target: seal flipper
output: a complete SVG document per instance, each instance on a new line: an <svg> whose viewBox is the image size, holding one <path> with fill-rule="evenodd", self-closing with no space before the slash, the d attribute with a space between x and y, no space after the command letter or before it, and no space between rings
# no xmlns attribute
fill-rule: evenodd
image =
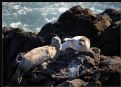
<svg viewBox="0 0 121 87"><path fill-rule="evenodd" d="M12 61L10 65L11 65L10 68L14 67L16 65L21 62L21 59L24 58L24 54L23 53L19 53L16 58L16 59Z"/></svg>
<svg viewBox="0 0 121 87"><path fill-rule="evenodd" d="M18 78L20 74L20 70L17 68L15 75L14 75L8 84L8 86L15 84L18 84L19 80Z"/></svg>
<svg viewBox="0 0 121 87"><path fill-rule="evenodd" d="M17 69L16 74L16 81L19 85L20 81L20 69Z"/></svg>
<svg viewBox="0 0 121 87"><path fill-rule="evenodd" d="M21 83L22 77L27 70L21 70L20 68L19 73L21 74L18 75L17 82L18 84Z"/></svg>
<svg viewBox="0 0 121 87"><path fill-rule="evenodd" d="M24 65L23 67L20 61L18 68L17 66L17 68L16 72L12 79L16 81L18 85L20 82L21 82L23 74L26 72L26 69L24 69ZM24 58L23 59L24 61Z"/></svg>
<svg viewBox="0 0 121 87"><path fill-rule="evenodd" d="M24 70L19 67L18 67L15 74L15 77L14 77L18 85L20 82L21 82L23 74L25 73L25 70Z"/></svg>

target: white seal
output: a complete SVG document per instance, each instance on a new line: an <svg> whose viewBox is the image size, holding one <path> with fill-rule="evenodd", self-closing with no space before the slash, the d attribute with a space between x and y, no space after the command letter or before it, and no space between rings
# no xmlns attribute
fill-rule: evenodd
<svg viewBox="0 0 121 87"><path fill-rule="evenodd" d="M87 37L83 36L76 36L72 38L67 38L63 39L67 42L62 43L61 47L61 51L64 51L68 48L72 48L73 50L80 51L87 51L90 47L90 41Z"/></svg>

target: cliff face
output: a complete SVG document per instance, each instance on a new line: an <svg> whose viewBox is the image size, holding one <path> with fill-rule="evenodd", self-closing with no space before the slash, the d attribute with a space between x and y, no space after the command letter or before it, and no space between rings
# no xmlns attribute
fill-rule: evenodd
<svg viewBox="0 0 121 87"><path fill-rule="evenodd" d="M89 9L84 9L80 6L79 5L71 8L62 14L60 16L57 22L53 23L48 23L44 26L43 26L41 30L38 34L30 32L26 32L21 29L18 28L16 29L5 27L2 30L3 48L4 72L3 70L4 76L4 85L16 85L18 85L14 82L9 83L12 77L15 72L18 65L19 64L15 65L15 59L19 52L20 53L25 53L36 47L50 44L51 39L56 35L58 35L61 39L61 40L66 37L71 37L79 35L83 35L87 37L91 40L91 47L90 51L85 52L81 52L75 55L75 51L71 49L67 49L64 53L62 53L56 61L51 61L47 64L46 68L40 65L30 70L23 76L23 80L22 81L19 85L48 86L67 86L71 87L90 86L120 86L121 65L120 50L120 29L121 22L120 15L121 15L120 11L118 11L114 9L107 9L103 12L100 14L95 14Z"/></svg>

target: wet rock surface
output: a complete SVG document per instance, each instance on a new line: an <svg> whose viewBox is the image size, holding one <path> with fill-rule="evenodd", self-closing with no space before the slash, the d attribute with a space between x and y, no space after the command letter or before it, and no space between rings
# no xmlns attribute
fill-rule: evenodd
<svg viewBox="0 0 121 87"><path fill-rule="evenodd" d="M64 12L55 23L48 23L43 26L41 30L38 34L30 32L25 32L24 30L17 28L15 29L6 27L2 28L3 51L3 57L4 71L4 76L3 81L4 79L4 86L9 85L18 86L16 85L25 86L57 86L61 87L65 86L74 87L78 87L85 86L83 87L94 86L120 86L121 71L120 45L120 33L121 27L120 29L121 22L120 18L121 12L114 9L107 9L103 12L100 14L94 14L91 10L87 8L83 8L79 5L77 5ZM75 50L70 49L66 49L66 51L62 52L58 59L53 61L46 61L47 65L39 65L26 72L20 84L17 84L15 81L10 83L10 80L15 73L16 69L18 65L15 60L17 56L19 53L23 53L23 54L29 51L34 48L41 46L48 45L50 44L51 40L55 35L58 35L61 39L63 43L63 38L70 37L79 36L77 35L83 36L83 35L89 38L91 42L91 47L89 51L76 53Z"/></svg>

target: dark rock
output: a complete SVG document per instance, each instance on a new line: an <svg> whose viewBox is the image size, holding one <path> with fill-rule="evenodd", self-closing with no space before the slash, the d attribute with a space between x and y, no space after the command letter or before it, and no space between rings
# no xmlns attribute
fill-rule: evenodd
<svg viewBox="0 0 121 87"><path fill-rule="evenodd" d="M72 87L81 87L85 85L85 82L83 80L77 79L73 79L75 80L67 81L63 82L63 83L57 86L61 87L65 86Z"/></svg>
<svg viewBox="0 0 121 87"><path fill-rule="evenodd" d="M110 26L112 21L108 15L106 14L102 14L104 15L97 15L97 19L93 21L95 28L98 32L100 34L97 34L98 37L101 33L102 32L103 32Z"/></svg>
<svg viewBox="0 0 121 87"><path fill-rule="evenodd" d="M18 53L26 52L36 47L44 45L44 42L42 38L38 36L37 35L37 34L30 32L26 32L18 28L17 29L9 28L5 28L3 31L4 38L3 39L3 47L4 51L3 49L4 61L3 59L4 63L2 63L6 66L3 66L7 69L6 74L7 79L8 81L11 77L12 76L10 72L8 72L12 70L9 68L11 65L10 61L11 62L15 60Z"/></svg>
<svg viewBox="0 0 121 87"><path fill-rule="evenodd" d="M43 35L44 37L46 33L56 33L54 31L54 27L52 23L48 23L44 26L43 26L41 30L38 34L38 35L43 37Z"/></svg>
<svg viewBox="0 0 121 87"><path fill-rule="evenodd" d="M55 33L57 34L62 38L65 36L63 35L67 36L71 36L71 37L79 35L83 35L88 37L89 38L93 38L100 35L103 32L110 26L112 21L109 16L105 14L103 15L96 15L89 9L82 9L79 5L74 7L73 7L70 9L66 11L62 14L60 16L57 22L53 23L54 24L50 23L52 24L49 23L42 28L38 35L41 35L46 34L46 35L50 33ZM48 32L47 34L44 32Z"/></svg>
<svg viewBox="0 0 121 87"><path fill-rule="evenodd" d="M96 15L89 9L87 8L83 10L83 14L84 13L90 16L92 21L96 19Z"/></svg>
<svg viewBox="0 0 121 87"><path fill-rule="evenodd" d="M103 21L104 19L105 25L107 28L111 25L112 21L109 16L108 14L103 14L102 17Z"/></svg>
<svg viewBox="0 0 121 87"><path fill-rule="evenodd" d="M106 9L102 14L101 12L101 15L105 13L107 13L109 15L113 22L121 20L120 19L121 12L120 11L115 9L109 8L110 9Z"/></svg>
<svg viewBox="0 0 121 87"><path fill-rule="evenodd" d="M36 36L37 34L29 32L25 32L22 30L18 28L16 29L8 28L10 29L4 29L3 33L4 37L3 40L4 48L5 46L7 51L8 49L8 54L4 54L8 56L6 57L13 60L16 56L18 53L22 52L26 52L36 47L44 45L44 42L41 37L38 37Z"/></svg>
<svg viewBox="0 0 121 87"><path fill-rule="evenodd" d="M42 38L40 37L35 36L37 35L37 34L29 32L25 32L22 30L18 28L17 29L7 28L9 29L4 29L3 34L4 35L3 42L4 45L2 46L5 48L3 48L5 52L4 53L4 57L9 60L6 61L11 61L15 59L18 53L22 52L26 52L36 47L44 45L44 42Z"/></svg>
<svg viewBox="0 0 121 87"><path fill-rule="evenodd" d="M116 25L118 26L114 26L110 28L101 35L100 36L96 38L91 41L92 42L91 45L95 47L97 47L101 49L101 53L104 55L110 56L117 55L119 56L120 54L120 29L121 31L120 25Z"/></svg>
<svg viewBox="0 0 121 87"><path fill-rule="evenodd" d="M105 56L101 56L101 59L103 59L100 63L100 69L102 70L99 71L100 75L100 78L99 78L102 84L102 85L109 86L119 86L120 84L121 78L120 80L121 72L121 58L117 56L111 56L113 57Z"/></svg>
<svg viewBox="0 0 121 87"><path fill-rule="evenodd" d="M76 6L75 6L69 9L74 13L76 13L76 14L82 10L84 9L79 5L78 5Z"/></svg>
<svg viewBox="0 0 121 87"><path fill-rule="evenodd" d="M121 58L117 56L107 57L109 56L101 56L101 60L102 58L105 59L100 62L100 66L108 69L108 70L112 70L109 72L113 71L111 72L117 72L121 74Z"/></svg>

